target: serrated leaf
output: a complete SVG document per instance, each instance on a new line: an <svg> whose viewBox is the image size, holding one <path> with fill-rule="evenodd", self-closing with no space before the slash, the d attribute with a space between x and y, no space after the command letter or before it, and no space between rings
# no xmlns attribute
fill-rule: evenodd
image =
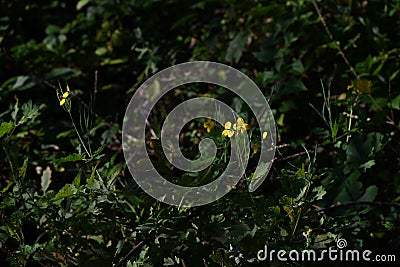
<svg viewBox="0 0 400 267"><path fill-rule="evenodd" d="M47 167L43 172L41 178L41 186L44 193L46 193L47 190L51 182L51 175L52 171L51 171L50 167Z"/></svg>
<svg viewBox="0 0 400 267"><path fill-rule="evenodd" d="M316 194L314 198L316 199L314 200L321 200L323 196L327 193L323 186L320 186L316 187L311 191L316 192Z"/></svg>
<svg viewBox="0 0 400 267"><path fill-rule="evenodd" d="M0 126L0 137L1 137L6 134L10 132L13 128L13 124L9 122L2 122Z"/></svg>
<svg viewBox="0 0 400 267"><path fill-rule="evenodd" d="M34 104L36 105L33 105L31 100L27 101L29 102L23 104L21 109L22 109L23 116L22 117L18 123L19 124L23 124L28 121L30 120L34 120L40 113L39 114L40 109L44 107L42 104L41 106Z"/></svg>

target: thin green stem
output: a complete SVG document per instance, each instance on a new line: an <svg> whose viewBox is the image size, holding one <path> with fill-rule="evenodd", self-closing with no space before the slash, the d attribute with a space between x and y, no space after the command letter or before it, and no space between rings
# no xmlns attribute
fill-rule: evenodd
<svg viewBox="0 0 400 267"><path fill-rule="evenodd" d="M89 151L86 147L83 141L77 128L71 113L69 110L68 113L70 117L75 130L82 146L89 157L90 158L92 157L91 153Z"/></svg>
<svg viewBox="0 0 400 267"><path fill-rule="evenodd" d="M350 137L351 137L350 131L351 131L352 122L353 114L353 109L354 103L356 103L358 99L358 94L355 99L355 101L353 97L352 98L350 109L350 114L349 119L348 130L349 134L347 135L346 142L348 142Z"/></svg>

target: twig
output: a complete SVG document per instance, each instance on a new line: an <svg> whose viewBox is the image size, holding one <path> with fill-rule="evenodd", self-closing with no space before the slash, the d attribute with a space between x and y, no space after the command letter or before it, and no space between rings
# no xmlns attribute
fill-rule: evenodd
<svg viewBox="0 0 400 267"><path fill-rule="evenodd" d="M278 158L274 161L284 161L300 156L308 153L309 152L315 152L311 150L309 151L304 151L291 155L288 156L283 158Z"/></svg>
<svg viewBox="0 0 400 267"><path fill-rule="evenodd" d="M97 93L98 77L98 70L95 70L94 85L93 89L94 87L93 103L95 103Z"/></svg>
<svg viewBox="0 0 400 267"><path fill-rule="evenodd" d="M323 26L331 41L334 42L339 53L350 70L355 77L356 78L358 78L358 76L354 69L348 60L341 48L339 43L335 40L326 23L318 7L317 3L313 0L312 2L315 8L319 18L320 19Z"/></svg>
<svg viewBox="0 0 400 267"><path fill-rule="evenodd" d="M116 265L114 266L117 267L121 266L122 263L126 261L135 250L141 246L144 242L143 240L141 241L132 248L120 262Z"/></svg>

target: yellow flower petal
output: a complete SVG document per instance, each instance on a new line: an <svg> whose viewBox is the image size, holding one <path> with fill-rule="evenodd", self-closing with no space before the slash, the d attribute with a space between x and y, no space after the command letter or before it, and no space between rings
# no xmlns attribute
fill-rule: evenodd
<svg viewBox="0 0 400 267"><path fill-rule="evenodd" d="M68 93L70 90L70 89L68 85L66 87Z"/></svg>
<svg viewBox="0 0 400 267"><path fill-rule="evenodd" d="M209 133L211 131L215 124L214 120L213 122L209 117L206 122L203 124L204 128L206 128L207 132Z"/></svg>
<svg viewBox="0 0 400 267"><path fill-rule="evenodd" d="M230 138L233 136L234 132L233 130L225 129L222 133L222 135L227 136Z"/></svg>
<svg viewBox="0 0 400 267"><path fill-rule="evenodd" d="M252 148L253 150L253 154L256 154L259 150L258 146L254 145Z"/></svg>
<svg viewBox="0 0 400 267"><path fill-rule="evenodd" d="M64 98L60 100L60 106L62 106L65 102L65 98Z"/></svg>
<svg viewBox="0 0 400 267"><path fill-rule="evenodd" d="M65 92L62 96L63 99L67 98L69 94L69 92Z"/></svg>
<svg viewBox="0 0 400 267"><path fill-rule="evenodd" d="M244 134L247 132L245 131L249 129L249 128L248 124L244 122L245 121L241 118L238 118L236 123L233 125L233 129L237 131L237 134L242 133L240 134Z"/></svg>
<svg viewBox="0 0 400 267"><path fill-rule="evenodd" d="M231 125L232 126L231 122L227 121L224 126L225 129L231 129Z"/></svg>
<svg viewBox="0 0 400 267"><path fill-rule="evenodd" d="M262 137L262 139L266 139L268 135L268 132L264 131L266 132L263 132Z"/></svg>

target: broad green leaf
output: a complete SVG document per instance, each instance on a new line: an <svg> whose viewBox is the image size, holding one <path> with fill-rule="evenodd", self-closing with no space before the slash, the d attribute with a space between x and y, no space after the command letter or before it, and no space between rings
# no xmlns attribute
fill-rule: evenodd
<svg viewBox="0 0 400 267"><path fill-rule="evenodd" d="M378 192L378 187L376 185L372 185L368 187L362 197L357 200L359 201L373 201L375 198Z"/></svg>
<svg viewBox="0 0 400 267"><path fill-rule="evenodd" d="M390 104L389 102L389 107L393 109L400 110L400 95L398 95L398 96L391 100Z"/></svg>
<svg viewBox="0 0 400 267"><path fill-rule="evenodd" d="M291 69L290 72L294 74L300 75L304 73L305 70L303 65L301 61L299 60L294 61L291 65Z"/></svg>
<svg viewBox="0 0 400 267"><path fill-rule="evenodd" d="M22 91L30 88L36 85L39 81L37 77L31 76L18 76L15 82L11 88L10 91Z"/></svg>
<svg viewBox="0 0 400 267"><path fill-rule="evenodd" d="M237 63L240 59L244 50L248 36L248 34L244 32L239 32L235 37L229 44L225 58L225 60L229 62L233 62Z"/></svg>
<svg viewBox="0 0 400 267"><path fill-rule="evenodd" d="M83 73L80 71L75 69L62 67L60 68L55 68L48 73L45 74L45 78L48 79L66 79L76 77L81 75Z"/></svg>
<svg viewBox="0 0 400 267"><path fill-rule="evenodd" d="M17 79L14 84L12 88L14 89L20 87L26 83L24 82L27 82L29 78L29 76L18 76Z"/></svg>
<svg viewBox="0 0 400 267"><path fill-rule="evenodd" d="M2 122L0 126L0 137L1 137L6 134L12 131L13 127L13 124L9 122Z"/></svg>

